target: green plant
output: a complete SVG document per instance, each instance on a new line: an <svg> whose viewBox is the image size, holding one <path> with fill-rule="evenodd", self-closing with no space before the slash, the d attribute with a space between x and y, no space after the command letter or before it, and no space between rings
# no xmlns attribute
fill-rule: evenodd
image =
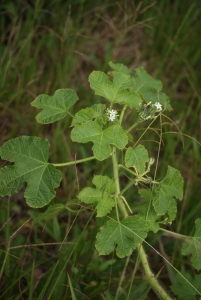
<svg viewBox="0 0 201 300"><path fill-rule="evenodd" d="M107 255L116 250L116 255L121 258L131 255L134 250L138 250L138 258L142 264L147 280L160 299L172 299L171 295L160 284L157 277L152 272L142 243L150 245L146 240L149 232L167 231L164 227L174 221L177 211L177 204L176 199L183 200L183 179L179 171L168 165L167 175L159 181L156 174L163 132L162 121L164 110L171 110L169 98L162 91L162 83L148 75L144 68L138 68L133 72L123 65L110 62L109 64L112 69L108 74L98 71L92 72L89 77L90 85L95 94L106 99L106 103L95 104L87 108L79 110L73 117L70 109L78 100L77 94L71 89L58 89L53 96L40 95L32 102L32 106L43 110L35 117L38 122L44 124L49 124L62 119L69 115L72 119L71 141L79 143L84 143L92 142L93 156L58 164L48 162L50 142L46 139L32 136L22 136L7 141L0 149L1 158L15 164L0 168L0 196L11 195L19 191L26 181L24 196L28 205L34 208L40 208L48 204L55 196L55 188L59 187L62 177L61 172L58 168L93 160L99 161L112 160L113 176L95 174L92 182L95 187L86 187L79 192L77 201L67 202L66 206L84 203L89 204L88 208L96 211L97 217L103 218L104 223L96 237L96 248L100 255ZM150 122L144 132L152 128L152 124L160 119L160 126L159 130L154 129L159 136L157 158L149 157L148 152L144 146L134 139L133 129L144 122ZM201 220L197 218L195 237L184 237L185 241L181 252L185 255L191 254L192 265L197 271L201 269L200 233L201 229ZM127 191L134 188L138 190L139 196L145 201L138 214L132 215L135 210L135 205L126 196ZM56 215L65 209L65 205L53 204L43 214L39 215L37 220L49 218L52 214ZM193 284L176 270L181 277L190 285L194 292L192 295L201 295L201 287ZM129 175L129 181L121 187L121 177L125 174ZM156 160L156 169L151 177L152 167ZM128 127L128 116L132 120L132 125ZM69 276L68 276L70 288L74 290ZM118 290L115 298L118 298Z"/></svg>

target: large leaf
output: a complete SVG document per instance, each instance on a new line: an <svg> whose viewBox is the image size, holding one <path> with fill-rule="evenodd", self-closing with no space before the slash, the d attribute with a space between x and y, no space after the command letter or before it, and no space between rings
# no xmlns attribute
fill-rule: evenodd
<svg viewBox="0 0 201 300"><path fill-rule="evenodd" d="M138 145L138 146L134 148L130 147L127 150L125 156L125 165L128 167L133 167L139 174L143 174L145 171L146 170L145 165L149 158L148 157L148 153L144 146L142 145Z"/></svg>
<svg viewBox="0 0 201 300"><path fill-rule="evenodd" d="M158 216L159 215L163 215L167 212L169 212L171 219L173 218L174 214L170 206L170 204L174 198L175 197L180 200L182 200L183 196L183 179L179 171L175 169L168 165L168 169L167 174L163 180L158 184L158 186L153 187L153 195L152 197L153 201L153 205Z"/></svg>
<svg viewBox="0 0 201 300"><path fill-rule="evenodd" d="M136 93L132 91L127 91L132 88L133 88L134 84L134 79L130 76L120 72L113 72L113 82L109 80L108 75L100 71L95 71L90 74L89 78L90 86L95 92L95 94L101 96L105 98L109 101L113 103L125 104L132 108L134 108L138 109L139 105L142 101L142 100L138 93Z"/></svg>
<svg viewBox="0 0 201 300"><path fill-rule="evenodd" d="M117 148L122 149L125 147L128 142L128 138L126 134L121 127L122 126L117 125L113 125L104 130L102 128L96 121L87 121L89 122L74 127L71 133L71 137L72 141L82 143L86 143L90 141L94 143L94 145L92 149L97 160L103 160L109 157L111 152L111 149L110 144L114 144Z"/></svg>
<svg viewBox="0 0 201 300"><path fill-rule="evenodd" d="M96 247L100 255L109 255L116 247L116 252L117 256L121 258L130 255L136 247L138 243L139 244L143 242L147 235L148 228L145 221L140 216L134 216L128 217L119 222L113 219L109 220L101 229L99 233L97 234L97 238Z"/></svg>
<svg viewBox="0 0 201 300"><path fill-rule="evenodd" d="M58 89L60 90L56 90L53 96L49 96L44 94L39 95L31 104L33 106L37 108L42 108L42 111L36 116L36 120L40 123L47 124L57 121L67 116L69 108L70 108L75 104L78 99L78 97L74 90L68 89Z"/></svg>
<svg viewBox="0 0 201 300"><path fill-rule="evenodd" d="M136 69L135 83L134 90L140 94L144 100L148 103L151 101L153 103L160 102L162 105L163 109L172 110L168 96L161 92L162 88L162 84L161 81L155 79L149 75L143 67L141 67Z"/></svg>
<svg viewBox="0 0 201 300"><path fill-rule="evenodd" d="M0 169L0 196L11 195L19 191L23 187L23 183L26 182L27 186L24 195L29 206L37 208L38 207L42 207L48 204L55 196L54 188L59 186L61 179L61 172L54 167L53 165L48 163L49 149L50 145L48 140L36 137L23 136L7 141L0 149L1 158L10 162L15 162L15 164L11 166L7 166Z"/></svg>
<svg viewBox="0 0 201 300"><path fill-rule="evenodd" d="M176 275L176 283L170 286L171 289L178 298L178 299L185 300L192 300L201 299L196 297L201 294L201 274L197 275L193 278L192 277L189 273L183 272L182 273L182 274L186 279L186 280L184 278L179 274ZM187 280L192 284L192 286L185 281ZM195 290L196 288L200 293L200 294ZM193 287L195 287L195 289L194 289Z"/></svg>
<svg viewBox="0 0 201 300"><path fill-rule="evenodd" d="M193 266L196 270L200 270L201 268L201 220L199 217L197 220L196 218L195 224L196 228L194 236L191 238L187 238L184 243L182 247L182 253L183 255L187 255L191 254L191 261Z"/></svg>
<svg viewBox="0 0 201 300"><path fill-rule="evenodd" d="M89 204L92 203L97 202L96 211L97 209L97 217L102 217L108 214L115 205L115 201L113 196L112 198L112 193L114 196L115 190L115 185L113 180L106 176L96 175L98 176L94 176L93 181L93 183L96 187L96 189L89 187L84 188L79 194L78 197L81 201Z"/></svg>

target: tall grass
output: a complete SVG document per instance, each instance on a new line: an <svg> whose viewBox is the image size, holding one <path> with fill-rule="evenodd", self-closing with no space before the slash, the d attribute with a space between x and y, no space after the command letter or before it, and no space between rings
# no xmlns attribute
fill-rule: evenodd
<svg viewBox="0 0 201 300"><path fill-rule="evenodd" d="M1 107L0 114L1 143L21 134L45 136L51 140L52 150L51 161L58 162L74 159L76 153L79 158L87 156L89 149L80 145L73 148L68 136L70 121L66 120L50 126L42 126L35 123L35 112L29 103L42 93L51 94L58 88L74 88L81 99L74 111L92 104L93 94L89 91L88 76L94 69L106 71L109 60L122 62L133 68L143 65L154 76L162 80L165 92L170 96L174 110L167 116L175 122L165 118L163 141L165 146L161 149L160 164L164 166L158 176L164 176L164 171L167 164L180 169L185 179L185 194L183 202L179 204L178 219L171 225L183 234L189 235L195 219L200 216L200 145L196 141L201 141L201 89L200 85L201 75L199 68L201 64L200 50L201 46L200 38L201 26L200 20L201 8L199 1L136 1L59 1L1 1L0 34L0 86ZM133 286L129 288L136 259L135 252L128 260L124 259L120 260L111 255L108 259L98 256L94 248L95 238L98 228L94 221L92 210L80 212L76 205L71 209L63 211L49 220L42 220L37 224L33 225L30 217L34 219L42 210L31 210L25 203L21 192L10 198L1 199L0 206L1 239L0 266L1 270L0 299L88 299L110 299L107 293L115 294L118 287L119 299L125 299L130 288L130 299L139 299L143 294L154 298L147 283L143 281L139 272L135 273ZM64 203L75 198L78 190L88 184L95 173L108 171L109 166L102 164L95 166L89 162L76 169L72 167L63 170L63 182L57 193L56 203ZM179 254L181 243L165 238L163 247L162 236L149 236L151 245L159 248L163 255L169 255L171 261L179 269L186 269L194 272L188 263ZM174 273L169 269L163 269L162 274L165 283L174 282ZM163 268L164 262L151 251L149 252L155 263ZM149 130L143 139L155 140L154 133ZM127 198L137 200L137 194L132 193ZM150 147L150 152L155 153L154 142ZM133 208L136 212L141 207L137 206ZM135 136L140 137L140 130Z"/></svg>

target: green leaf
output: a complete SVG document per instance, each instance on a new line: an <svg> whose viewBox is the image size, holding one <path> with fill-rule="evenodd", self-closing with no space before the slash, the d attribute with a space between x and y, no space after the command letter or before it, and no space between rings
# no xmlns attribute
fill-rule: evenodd
<svg viewBox="0 0 201 300"><path fill-rule="evenodd" d="M167 211L170 215L172 219L174 215L170 206L173 202L172 203L173 199L175 201L173 197L175 197L180 200L182 200L183 196L183 179L179 171L175 169L168 165L168 169L166 177L161 181L157 187L153 187L153 195L152 197L153 201L153 205L158 216L159 215L164 215Z"/></svg>
<svg viewBox="0 0 201 300"><path fill-rule="evenodd" d="M96 248L100 255L109 255L116 247L116 252L117 256L121 258L130 255L136 247L138 243L139 245L146 238L148 229L145 221L139 216L135 215L135 216L128 217L124 219L120 222L112 219L107 222L101 229L97 236Z"/></svg>
<svg viewBox="0 0 201 300"><path fill-rule="evenodd" d="M199 217L195 222L195 226L196 228L194 236L191 238L187 238L184 243L182 247L182 255L187 255L191 254L191 261L194 268L199 271L201 268L201 220Z"/></svg>
<svg viewBox="0 0 201 300"><path fill-rule="evenodd" d="M102 128L96 121L88 121L88 122L74 127L71 133L71 138L73 142L86 143L90 141L93 142L94 146L93 145L92 149L97 160L103 160L109 157L111 153L111 149L110 144L116 145L115 146L119 149L123 149L126 145L128 142L128 138L126 134L121 127L122 126L117 125L113 125L104 130Z"/></svg>
<svg viewBox="0 0 201 300"><path fill-rule="evenodd" d="M182 300L194 300L198 299L197 296L199 295L195 289L190 285L188 283L183 277L178 274L176 276L176 283L170 286L170 288L177 297ZM197 275L193 278L192 277L189 273L185 272L186 273L182 272L182 275L198 290L201 294L201 274Z"/></svg>
<svg viewBox="0 0 201 300"><path fill-rule="evenodd" d="M138 192L142 198L148 201L148 203L145 203L142 207L141 211L139 215L145 220L150 231L152 231L155 233L159 231L160 230L160 226L159 225L156 221L158 218L158 217L152 205L150 205L151 195L151 190L147 189L140 189Z"/></svg>
<svg viewBox="0 0 201 300"><path fill-rule="evenodd" d="M108 214L115 205L115 201L113 196L112 198L111 195L115 193L115 185L113 180L106 176L96 175L93 179L93 183L96 187L96 189L89 187L85 188L79 193L78 197L81 201L89 204L91 203L98 202L97 206L96 207L97 213L97 217L102 217Z"/></svg>
<svg viewBox="0 0 201 300"><path fill-rule="evenodd" d="M56 90L53 96L49 96L44 94L39 95L31 104L34 107L43 109L36 117L36 119L39 123L46 124L52 123L59 120L63 118L68 115L68 110L75 104L78 99L78 97L74 90L68 89L58 89L60 90Z"/></svg>
<svg viewBox="0 0 201 300"><path fill-rule="evenodd" d="M19 191L23 187L23 183L26 182L27 186L24 195L28 205L35 208L47 205L55 196L54 188L56 188L60 185L61 177L61 172L54 167L53 165L48 163L49 149L50 145L48 140L36 137L23 136L7 141L0 149L0 154L3 159L11 162L15 162L15 164L11 166L7 166L0 169L0 196L11 195Z"/></svg>
<svg viewBox="0 0 201 300"><path fill-rule="evenodd" d="M132 108L134 108L138 109L139 105L142 101L141 97L136 93L132 91L127 90L133 88L134 84L134 80L131 76L118 72L113 72L113 82L111 82L106 74L100 71L95 71L90 74L89 78L90 86L95 92L95 94L101 96L105 98L112 103L117 103L127 105Z"/></svg>
<svg viewBox="0 0 201 300"><path fill-rule="evenodd" d="M104 104L94 104L94 105L85 109L82 109L78 112L75 115L72 122L72 126L81 125L87 122L88 121L96 119L101 120L103 120L103 124L107 118L106 113L105 115L106 105Z"/></svg>
<svg viewBox="0 0 201 300"><path fill-rule="evenodd" d="M59 203L58 204L50 205L45 212L41 213L35 218L34 219L32 223L33 223L33 225L41 221L41 220L45 220L45 221L49 220L53 218L65 209L65 206L63 204Z"/></svg>
<svg viewBox="0 0 201 300"><path fill-rule="evenodd" d="M120 63L114 63L110 61L109 64L109 65L114 71L124 73L122 74L128 75L132 77L134 77L134 73L127 67L124 65Z"/></svg>
<svg viewBox="0 0 201 300"><path fill-rule="evenodd" d="M127 150L125 156L125 163L126 167L133 167L138 173L139 174L143 174L145 171L146 170L145 165L148 160L149 160L147 151L143 145L138 145L138 146L134 148L130 147Z"/></svg>
<svg viewBox="0 0 201 300"><path fill-rule="evenodd" d="M162 84L161 81L155 79L147 73L145 69L142 67L136 69L135 83L134 90L139 93L144 100L148 103L151 101L153 103L160 102L162 105L163 109L172 110L168 96L161 92L162 88Z"/></svg>

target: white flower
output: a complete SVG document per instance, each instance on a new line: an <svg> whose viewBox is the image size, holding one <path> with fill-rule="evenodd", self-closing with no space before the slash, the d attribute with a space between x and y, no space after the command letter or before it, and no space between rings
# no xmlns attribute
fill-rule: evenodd
<svg viewBox="0 0 201 300"><path fill-rule="evenodd" d="M162 110L162 105L158 102L157 101L154 105L156 106L157 110Z"/></svg>
<svg viewBox="0 0 201 300"><path fill-rule="evenodd" d="M114 121L117 115L117 111L115 110L108 110L109 116L108 116L110 121Z"/></svg>

